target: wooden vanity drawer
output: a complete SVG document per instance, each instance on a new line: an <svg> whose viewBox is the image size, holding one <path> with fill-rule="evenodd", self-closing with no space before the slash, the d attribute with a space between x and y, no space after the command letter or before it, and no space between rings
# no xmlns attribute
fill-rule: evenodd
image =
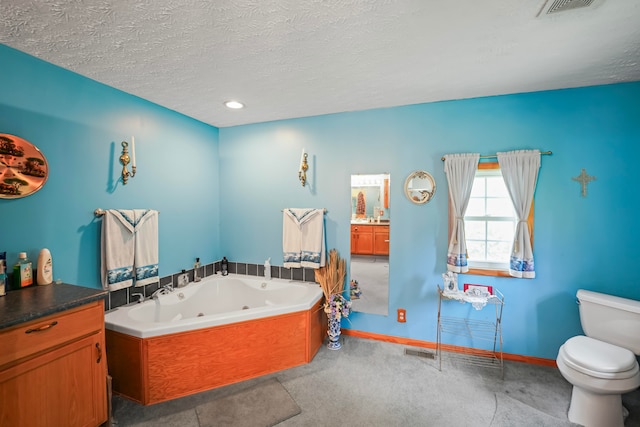
<svg viewBox="0 0 640 427"><path fill-rule="evenodd" d="M0 355L0 367L6 364L63 344L102 330L104 321L103 303L100 301L92 303L25 323L0 331L0 340L2 351Z"/></svg>

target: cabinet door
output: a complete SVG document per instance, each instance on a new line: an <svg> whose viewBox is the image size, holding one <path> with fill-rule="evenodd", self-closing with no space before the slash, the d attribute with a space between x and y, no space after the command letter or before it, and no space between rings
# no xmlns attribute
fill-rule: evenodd
<svg viewBox="0 0 640 427"><path fill-rule="evenodd" d="M373 254L373 233L372 226L362 225L352 226L352 253L357 254Z"/></svg>
<svg viewBox="0 0 640 427"><path fill-rule="evenodd" d="M352 254L356 253L357 248L356 243L357 235L357 231L354 230L354 226L351 226L351 248L350 250Z"/></svg>
<svg viewBox="0 0 640 427"><path fill-rule="evenodd" d="M389 255L389 225L381 225L374 228L374 240L373 249L375 255Z"/></svg>
<svg viewBox="0 0 640 427"><path fill-rule="evenodd" d="M5 426L25 427L76 426L96 427L107 420L106 383L106 364L104 348L104 333L100 332L38 356L0 372L0 425Z"/></svg>
<svg viewBox="0 0 640 427"><path fill-rule="evenodd" d="M389 232L387 226L386 231L381 230L374 233L374 255L389 255Z"/></svg>

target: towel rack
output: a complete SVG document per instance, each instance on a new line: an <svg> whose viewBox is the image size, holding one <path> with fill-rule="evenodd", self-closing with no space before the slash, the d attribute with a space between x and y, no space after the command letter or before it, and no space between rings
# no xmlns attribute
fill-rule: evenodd
<svg viewBox="0 0 640 427"><path fill-rule="evenodd" d="M95 217L99 217L103 216L106 212L104 209L98 208L94 210L94 215ZM158 213L160 213L159 210Z"/></svg>

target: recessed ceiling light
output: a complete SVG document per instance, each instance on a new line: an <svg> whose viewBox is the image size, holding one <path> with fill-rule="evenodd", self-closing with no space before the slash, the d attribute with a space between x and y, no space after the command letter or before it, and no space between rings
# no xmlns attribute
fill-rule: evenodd
<svg viewBox="0 0 640 427"><path fill-rule="evenodd" d="M228 108L233 109L240 109L244 108L244 104L240 102L231 100L232 101L227 101L223 104Z"/></svg>

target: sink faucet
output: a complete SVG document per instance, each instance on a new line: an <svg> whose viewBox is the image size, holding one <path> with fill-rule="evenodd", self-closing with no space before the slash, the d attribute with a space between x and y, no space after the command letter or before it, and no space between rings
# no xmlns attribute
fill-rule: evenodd
<svg viewBox="0 0 640 427"><path fill-rule="evenodd" d="M137 303L141 303L143 302L145 298L143 294L141 293L133 293L132 292L131 297L136 297L138 298Z"/></svg>

